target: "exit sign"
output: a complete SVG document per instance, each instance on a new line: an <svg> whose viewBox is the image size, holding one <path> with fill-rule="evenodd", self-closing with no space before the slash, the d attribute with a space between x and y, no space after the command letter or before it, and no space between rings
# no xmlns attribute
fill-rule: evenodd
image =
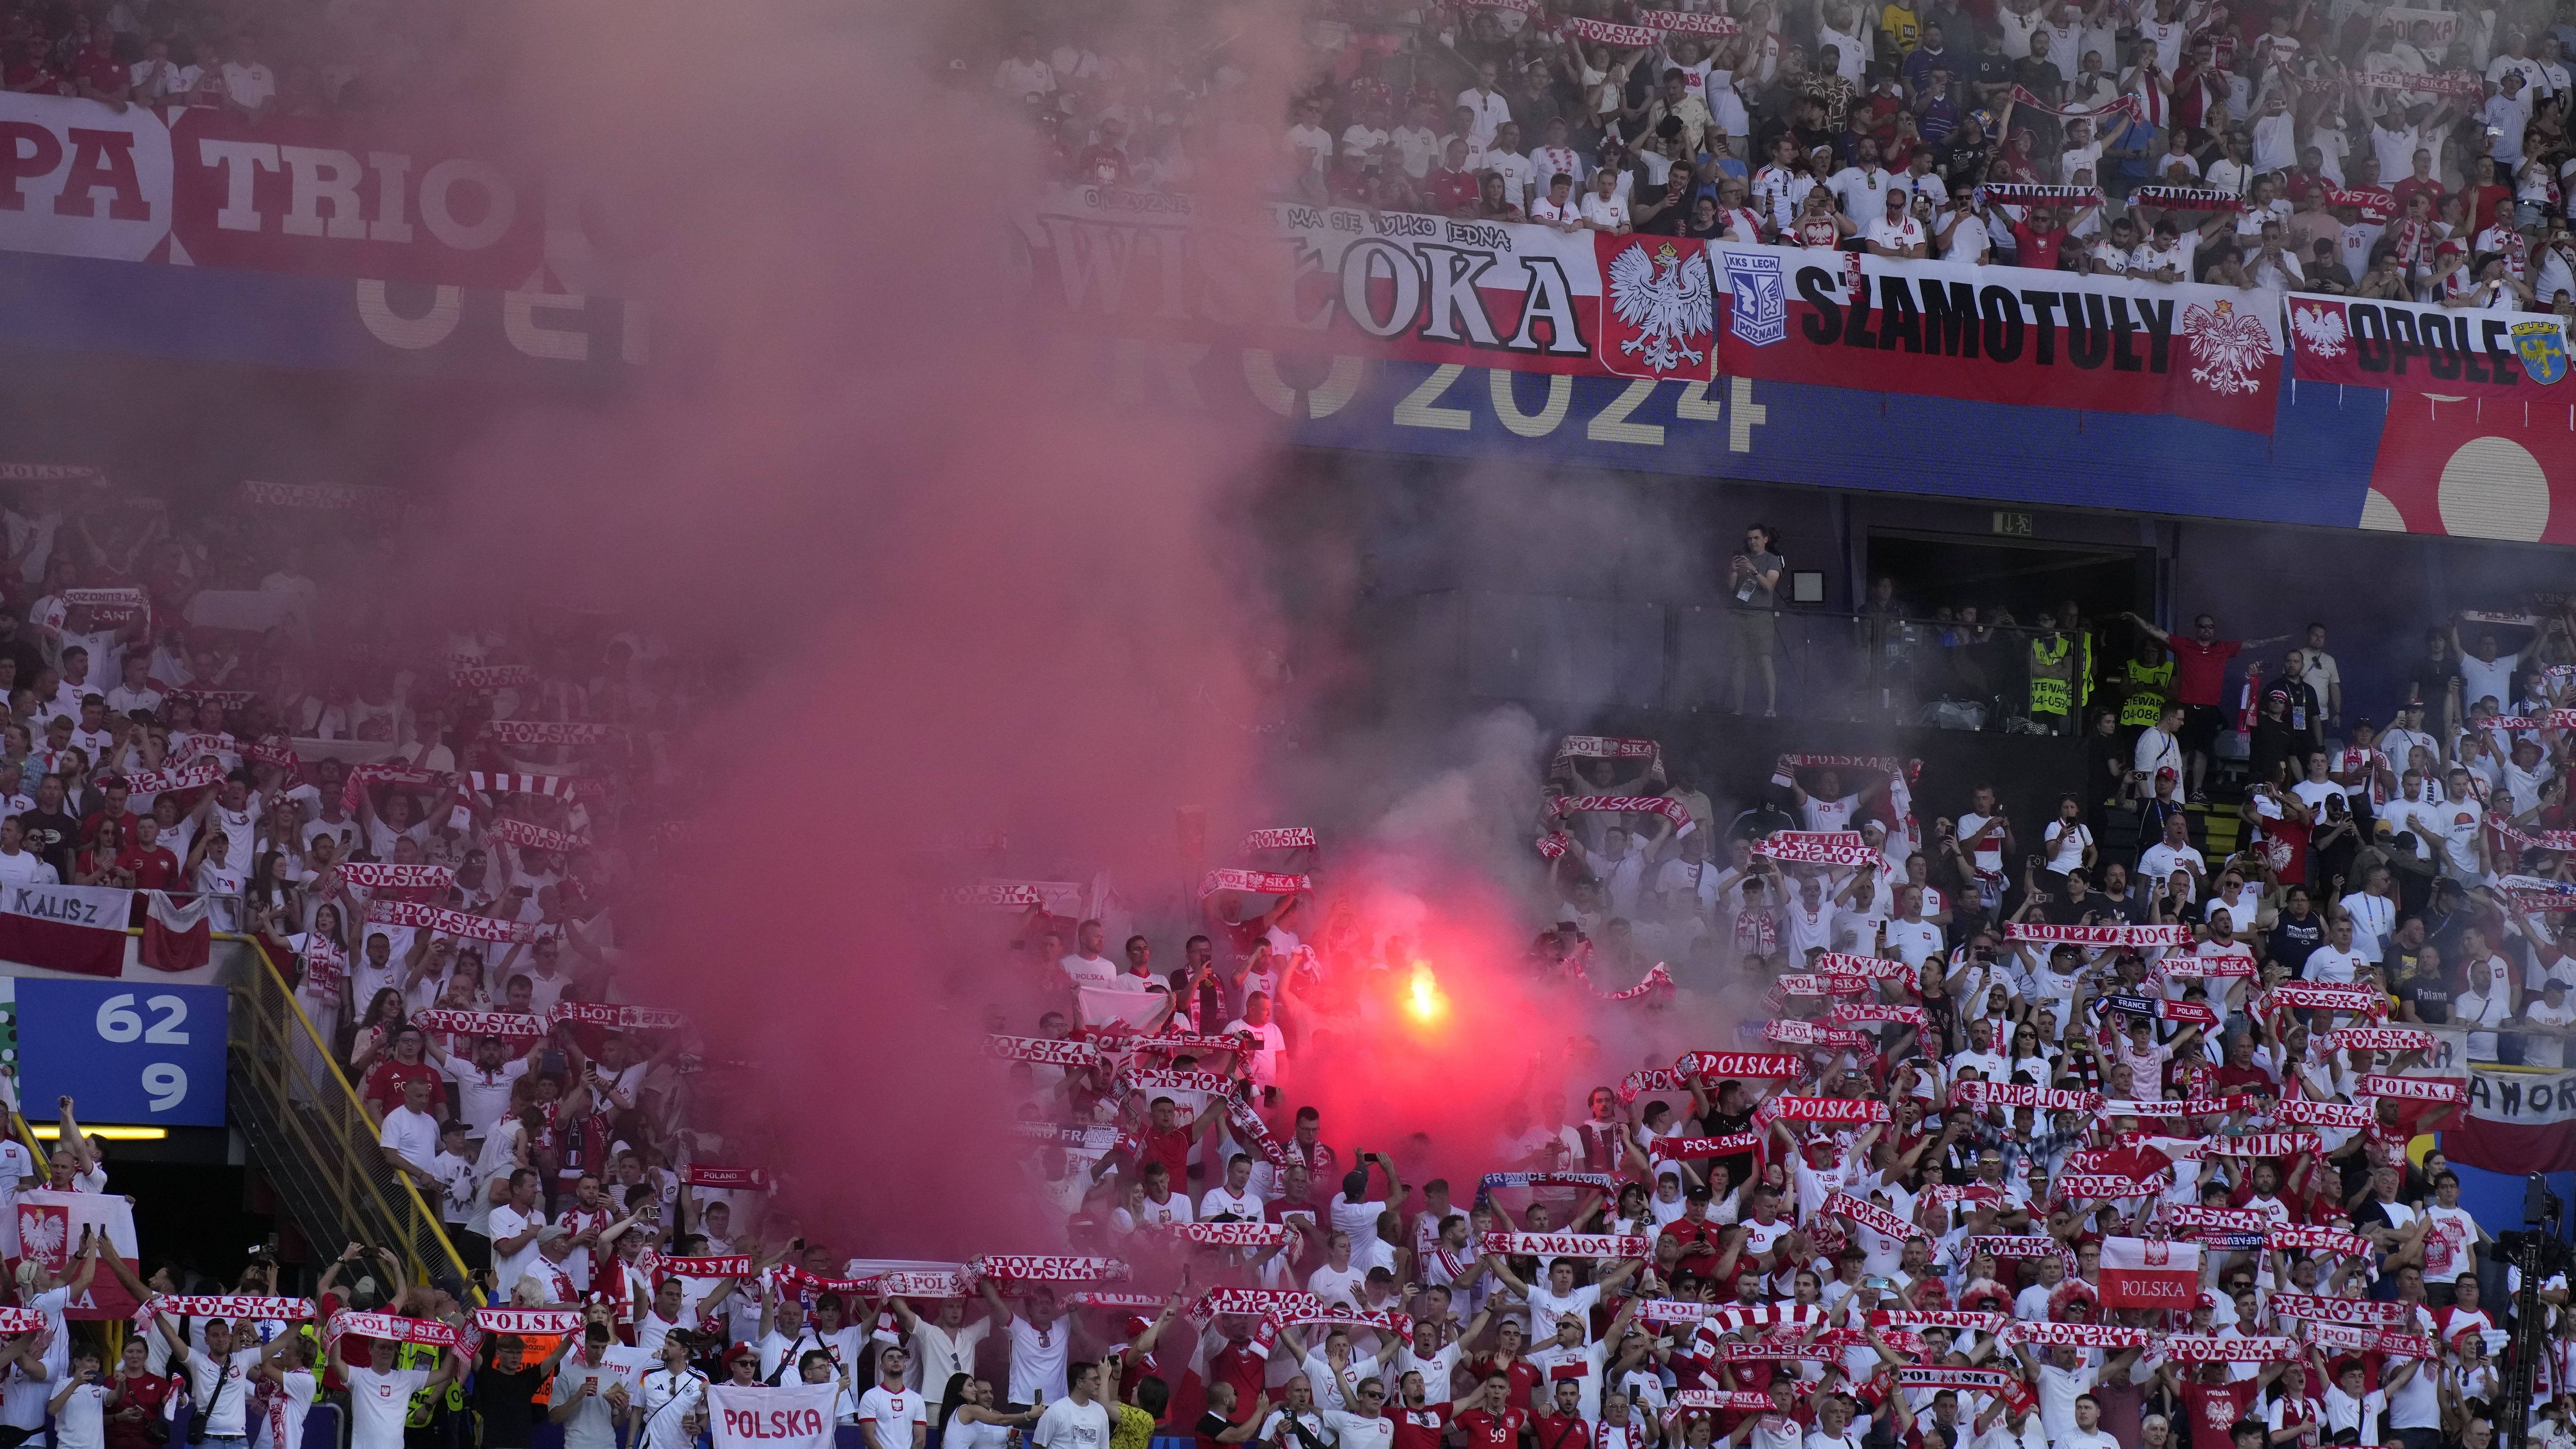
<svg viewBox="0 0 2576 1449"><path fill-rule="evenodd" d="M1992 513L1992 534L2019 537L2030 537L2033 532L2032 517L2029 513L1997 510Z"/></svg>

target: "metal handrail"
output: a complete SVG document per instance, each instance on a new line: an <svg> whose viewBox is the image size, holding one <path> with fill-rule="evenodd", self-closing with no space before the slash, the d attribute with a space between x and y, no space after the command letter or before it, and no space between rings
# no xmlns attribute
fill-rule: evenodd
<svg viewBox="0 0 2576 1449"><path fill-rule="evenodd" d="M260 966L232 989L241 1008L231 1013L235 1079L248 1086L275 1130L271 1133L337 1206L340 1223L376 1245L397 1248L416 1283L444 1270L471 1291L472 1278L438 1216L408 1177L384 1167L378 1149L377 1122L295 995L265 941L248 937ZM300 1042L327 1068L327 1079L307 1069L297 1048Z"/></svg>

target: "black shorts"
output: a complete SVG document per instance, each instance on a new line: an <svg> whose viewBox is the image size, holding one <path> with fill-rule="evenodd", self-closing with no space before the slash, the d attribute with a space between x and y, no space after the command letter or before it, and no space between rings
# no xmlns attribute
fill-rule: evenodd
<svg viewBox="0 0 2576 1449"><path fill-rule="evenodd" d="M2207 753L2212 747L2224 724L2224 713L2219 706L2191 704L2184 706L2184 717L2179 737L2182 747L2189 752Z"/></svg>

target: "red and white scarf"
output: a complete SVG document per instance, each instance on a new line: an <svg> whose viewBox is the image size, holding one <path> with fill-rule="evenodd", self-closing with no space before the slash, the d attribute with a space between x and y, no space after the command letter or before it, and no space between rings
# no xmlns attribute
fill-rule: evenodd
<svg viewBox="0 0 2576 1449"><path fill-rule="evenodd" d="M1060 1039L989 1035L986 1039L987 1054L1002 1059L1080 1068L1096 1065L1100 1059L1099 1048L1088 1042Z"/></svg>
<svg viewBox="0 0 2576 1449"><path fill-rule="evenodd" d="M1982 1253L2001 1260L2052 1256L2062 1252L2062 1245L2053 1237L2043 1234L2020 1235L1974 1235L1967 1239L1970 1254Z"/></svg>
<svg viewBox="0 0 2576 1449"><path fill-rule="evenodd" d="M2360 1078L2356 1095L2376 1098L2449 1104L2463 1102L2467 1098L2465 1081L2370 1074Z"/></svg>
<svg viewBox="0 0 2576 1449"><path fill-rule="evenodd" d="M2277 1318L2366 1327L2395 1327L2416 1321L2414 1306L2394 1301L2275 1293L2266 1302L2268 1309Z"/></svg>
<svg viewBox="0 0 2576 1449"><path fill-rule="evenodd" d="M1774 981L1774 988L1784 996L1825 997L1839 995L1861 995L1871 989L1866 981L1853 977L1799 973L1780 976Z"/></svg>
<svg viewBox="0 0 2576 1449"><path fill-rule="evenodd" d="M447 778L438 772L405 765L377 763L361 765L349 770L344 778L343 808L355 813L369 788L381 784L418 789L440 784Z"/></svg>
<svg viewBox="0 0 2576 1449"><path fill-rule="evenodd" d="M2431 1051L2436 1044L2432 1033L2417 1027L2390 1026L2386 1027L2346 1027L2325 1034L2319 1044L2324 1051Z"/></svg>
<svg viewBox="0 0 2576 1449"><path fill-rule="evenodd" d="M467 773L466 778L470 792L491 795L521 793L564 799L572 799L580 782L577 777L523 773L473 771Z"/></svg>
<svg viewBox="0 0 2576 1449"><path fill-rule="evenodd" d="M2287 1159L2320 1151L2323 1144L2316 1134L2307 1132L2269 1132L2208 1139L2208 1153L2215 1156Z"/></svg>
<svg viewBox="0 0 2576 1449"><path fill-rule="evenodd" d="M1560 1256L1611 1259L1644 1259L1652 1252L1652 1240L1642 1235L1505 1232L1491 1232L1483 1235L1478 1245L1486 1253L1501 1256Z"/></svg>
<svg viewBox="0 0 2576 1449"><path fill-rule="evenodd" d="M1684 1054L1676 1060L1674 1070L1686 1078L1694 1077L1704 1081L1731 1079L1790 1080L1808 1075L1807 1064L1801 1056L1788 1053L1694 1052Z"/></svg>
<svg viewBox="0 0 2576 1449"><path fill-rule="evenodd" d="M1952 1104L1972 1106L2032 1107L2048 1111L2072 1111L2090 1114L2100 1110L2105 1099L2100 1093L2072 1091L2027 1084L1964 1079L1954 1084L1950 1093Z"/></svg>
<svg viewBox="0 0 2576 1449"><path fill-rule="evenodd" d="M1202 879L1199 892L1202 899L1221 890L1253 894L1286 895L1307 893L1312 889L1311 875L1235 869L1209 870Z"/></svg>
<svg viewBox="0 0 2576 1449"><path fill-rule="evenodd" d="M1658 46L1664 37L1661 32L1642 26L1617 24L1580 17L1568 17L1559 24L1560 33L1573 38L1592 41L1618 49L1648 49Z"/></svg>
<svg viewBox="0 0 2576 1449"><path fill-rule="evenodd" d="M1255 829L1247 834L1240 848L1246 853L1263 850L1280 850L1315 847L1317 843L1315 830L1305 827Z"/></svg>
<svg viewBox="0 0 2576 1449"><path fill-rule="evenodd" d="M180 768L131 773L125 777L129 791L139 794L160 794L219 785L224 780L226 772L220 764L200 764Z"/></svg>
<svg viewBox="0 0 2576 1449"><path fill-rule="evenodd" d="M2172 1178L2164 1173L2142 1179L2114 1173L2060 1173L2050 1184L2058 1198L2071 1202L2087 1200L2111 1200L2159 1196L2172 1185Z"/></svg>
<svg viewBox="0 0 2576 1449"><path fill-rule="evenodd" d="M2266 1244L2273 1249L2294 1249L2313 1252L2323 1252L2346 1256L2359 1256L2375 1252L2375 1247L2370 1241L2355 1234L2321 1226L2299 1225L2273 1225L2266 1230Z"/></svg>
<svg viewBox="0 0 2576 1449"><path fill-rule="evenodd" d="M523 664L498 665L459 665L451 668L451 687L460 690L491 690L532 687L538 683L534 668Z"/></svg>
<svg viewBox="0 0 2576 1449"><path fill-rule="evenodd" d="M2307 1341L2320 1347L2378 1353L2383 1355L2431 1360L2439 1358L2439 1350L2431 1336L2378 1332L2365 1328L2330 1322L2311 1322L2306 1331Z"/></svg>
<svg viewBox="0 0 2576 1449"><path fill-rule="evenodd" d="M1866 1048L1873 1045L1864 1033L1852 1028L1823 1025L1796 1019L1775 1019L1765 1022L1764 1035L1766 1039L1786 1045L1819 1046L1834 1048Z"/></svg>
<svg viewBox="0 0 2576 1449"><path fill-rule="evenodd" d="M1237 1140L1258 1149L1274 1170L1284 1170L1287 1164L1285 1149L1275 1138L1250 1103L1239 1097L1228 1097L1227 1102L1228 1127Z"/></svg>
<svg viewBox="0 0 2576 1449"><path fill-rule="evenodd" d="M749 1278L753 1270L753 1258L746 1254L707 1256L658 1256L655 1262L656 1278L680 1277L706 1279Z"/></svg>
<svg viewBox="0 0 2576 1449"><path fill-rule="evenodd" d="M237 750L245 762L280 767L290 770L301 770L303 762L299 754L288 743L251 740L238 742Z"/></svg>
<svg viewBox="0 0 2576 1449"><path fill-rule="evenodd" d="M1919 969L1897 959L1828 952L1814 957L1812 968L1817 974L1875 981L1900 981L1912 991L1919 981Z"/></svg>
<svg viewBox="0 0 2576 1449"><path fill-rule="evenodd" d="M554 852L569 853L586 849L589 842L582 836L538 826L506 817L496 817L489 821L485 831L488 836L520 848Z"/></svg>
<svg viewBox="0 0 2576 1449"><path fill-rule="evenodd" d="M617 738L622 732L622 726L597 722L529 720L492 720L485 725L485 734L497 743L513 746L573 746L601 744Z"/></svg>
<svg viewBox="0 0 2576 1449"><path fill-rule="evenodd" d="M1766 1124L1771 1120L1826 1123L1886 1123L1892 1120L1888 1102L1875 1098L1855 1099L1801 1096L1778 1096L1766 1100L1756 1112L1756 1119Z"/></svg>
<svg viewBox="0 0 2576 1449"><path fill-rule="evenodd" d="M2149 1329L2115 1325L2052 1321L2015 1321L2002 1328L2000 1337L2008 1343L2054 1346L2096 1347L2113 1349L2145 1346L2152 1338Z"/></svg>
<svg viewBox="0 0 2576 1449"><path fill-rule="evenodd" d="M1752 852L1757 856L1783 862L1854 866L1870 863L1884 863L1881 853L1867 844L1865 839L1858 831L1776 831L1753 843Z"/></svg>
<svg viewBox="0 0 2576 1449"><path fill-rule="evenodd" d="M1821 1210L1824 1214L1841 1216L1858 1226L1869 1228L1882 1236L1902 1242L1921 1233L1919 1228L1891 1211L1845 1193L1837 1192L1828 1199Z"/></svg>
<svg viewBox="0 0 2576 1449"><path fill-rule="evenodd" d="M2042 923L2016 922L2007 924L2006 941L2015 942L2065 943L2113 948L2190 947L2196 941L2191 926L2179 924L2151 924L2108 926L2056 925Z"/></svg>
<svg viewBox="0 0 2576 1449"><path fill-rule="evenodd" d="M458 1343L458 1330L444 1322L377 1312L366 1312L344 1309L332 1315L324 1327L325 1347L345 1336L350 1336L452 1347Z"/></svg>
<svg viewBox="0 0 2576 1449"><path fill-rule="evenodd" d="M685 1185L723 1190L766 1190L772 1185L764 1169L692 1163L680 1167L680 1180Z"/></svg>
<svg viewBox="0 0 2576 1449"><path fill-rule="evenodd" d="M1703 1159L1759 1151L1762 1145L1763 1133L1748 1131L1720 1136L1659 1138L1652 1144L1650 1154L1655 1161Z"/></svg>
<svg viewBox="0 0 2576 1449"><path fill-rule="evenodd" d="M2365 1129L2377 1121L2373 1107L2356 1103L2340 1103L2291 1098L2276 1103L2271 1114L2274 1121L2287 1125L2328 1127L2347 1130Z"/></svg>
<svg viewBox="0 0 2576 1449"><path fill-rule="evenodd" d="M370 902L365 918L371 922L426 929L457 938L502 943L535 942L542 934L537 926L522 922L504 921L415 902L379 899Z"/></svg>
<svg viewBox="0 0 2576 1449"><path fill-rule="evenodd" d="M1298 1231L1287 1223L1249 1222L1170 1222L1157 1229L1179 1240L1206 1246L1264 1247L1284 1246L1296 1237Z"/></svg>
<svg viewBox="0 0 2576 1449"><path fill-rule="evenodd" d="M2268 1233L2275 1224L2269 1214L2251 1209L2219 1209L2177 1204L2163 1208L2163 1218L2176 1231L2191 1232Z"/></svg>
<svg viewBox="0 0 2576 1449"><path fill-rule="evenodd" d="M540 1038L547 1034L547 1021L532 1014L501 1011L481 1011L432 1007L413 1013L411 1023L426 1032L438 1032L469 1039L491 1036L507 1041Z"/></svg>
<svg viewBox="0 0 2576 1449"><path fill-rule="evenodd" d="M475 1309L474 1328L486 1333L525 1336L549 1336L580 1333L584 1326L584 1314L579 1308L536 1309L497 1307Z"/></svg>
<svg viewBox="0 0 2576 1449"><path fill-rule="evenodd" d="M292 484L245 480L241 485L243 502L251 505L336 510L362 510L389 509L399 501L400 493L390 488L336 484Z"/></svg>
<svg viewBox="0 0 2576 1449"><path fill-rule="evenodd" d="M456 877L453 868L441 865L341 861L331 868L340 883L372 889L422 889L445 890L454 887Z"/></svg>
<svg viewBox="0 0 2576 1449"><path fill-rule="evenodd" d="M2178 1363L2278 1363L2297 1362L2304 1356L2297 1340L2285 1337L2263 1336L2169 1335L2158 1341L2167 1361Z"/></svg>
<svg viewBox="0 0 2576 1449"><path fill-rule="evenodd" d="M1638 10L1633 17L1637 25L1654 31L1716 36L1731 36L1739 33L1739 25L1733 18L1718 14L1656 10Z"/></svg>
<svg viewBox="0 0 2576 1449"><path fill-rule="evenodd" d="M1899 1366L1894 1371L1896 1387L1961 1390L1991 1393L2005 1392L2013 1382L2012 1376L2003 1370L1928 1366Z"/></svg>
<svg viewBox="0 0 2576 1449"><path fill-rule="evenodd" d="M291 1321L300 1321L311 1318L313 1307L309 1299L263 1295L178 1295L156 1294L137 1308L132 1320L140 1327L147 1327L154 1316Z"/></svg>
<svg viewBox="0 0 2576 1449"><path fill-rule="evenodd" d="M559 1001L548 1012L549 1023L572 1022L621 1030L656 1030L675 1029L686 1024L686 1017L677 1010L608 1003L565 1000Z"/></svg>
<svg viewBox="0 0 2576 1449"><path fill-rule="evenodd" d="M1600 812L1653 814L1661 816L1673 825L1676 838L1691 833L1696 827L1686 808L1677 800L1668 797L1648 796L1566 795L1555 797L1551 804L1554 814L1560 818L1570 814Z"/></svg>
<svg viewBox="0 0 2576 1449"><path fill-rule="evenodd" d="M2384 994L2369 986L2291 982L2273 986L2266 991L2258 1004L2264 1015L2284 1009L2324 1010L2356 1013L2378 1018L2387 1015L2388 1003Z"/></svg>
<svg viewBox="0 0 2576 1449"><path fill-rule="evenodd" d="M1872 1310L1866 1317L1871 1326L1918 1329L1941 1328L1997 1334L2013 1320L2005 1313L1959 1310Z"/></svg>

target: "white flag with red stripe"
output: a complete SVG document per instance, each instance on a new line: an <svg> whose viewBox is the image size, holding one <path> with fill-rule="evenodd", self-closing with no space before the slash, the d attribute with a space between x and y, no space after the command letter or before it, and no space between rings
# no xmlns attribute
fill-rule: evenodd
<svg viewBox="0 0 2576 1449"><path fill-rule="evenodd" d="M2111 1237L2104 1240L2101 1262L2101 1302L2104 1307L2164 1308L2189 1310L2198 1297L2202 1250L2198 1244L2131 1237Z"/></svg>

